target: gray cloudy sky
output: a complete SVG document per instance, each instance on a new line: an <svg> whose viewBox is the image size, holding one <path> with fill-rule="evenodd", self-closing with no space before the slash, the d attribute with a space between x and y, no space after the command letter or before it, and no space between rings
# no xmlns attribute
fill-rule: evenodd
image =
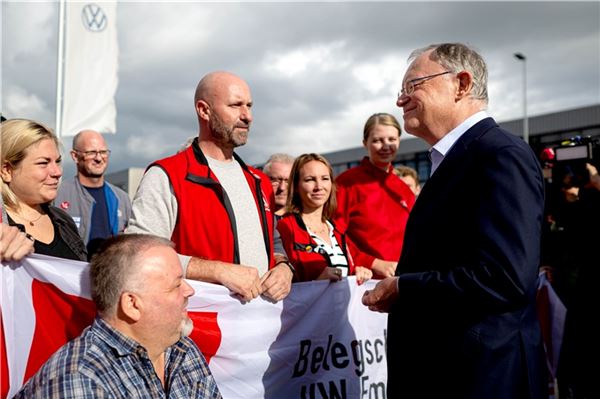
<svg viewBox="0 0 600 399"><path fill-rule="evenodd" d="M522 117L522 64L513 58L513 52L523 52L528 58L528 106L530 115L534 115L600 103L600 2L401 2L274 3L128 2L118 4L118 32L120 52L119 87L117 93L117 135L107 137L112 152L110 172L131 167L144 167L152 161L175 152L187 137L197 135L197 124L193 106L193 93L198 80L207 72L223 69L236 73L249 82L254 100L254 119L249 143L237 151L248 163L262 163L272 152L286 152L296 155L305 152L328 152L360 145L364 121L374 112L390 112L401 120L402 112L395 105L395 97L407 66L406 59L412 49L437 42L462 41L477 47L488 62L490 86L489 111L499 122ZM54 127L58 5L54 3L9 2L2 0L2 66L1 109L5 116L35 119ZM65 176L73 175L72 161L66 160ZM70 139L66 139L65 148L70 149Z"/></svg>

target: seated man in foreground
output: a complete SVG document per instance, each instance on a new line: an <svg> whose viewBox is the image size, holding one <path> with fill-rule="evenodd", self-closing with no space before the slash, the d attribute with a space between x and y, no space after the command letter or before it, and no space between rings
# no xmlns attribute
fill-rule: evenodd
<svg viewBox="0 0 600 399"><path fill-rule="evenodd" d="M81 335L58 350L14 397L16 398L80 397L175 398L222 398L203 356L193 341L187 337L193 327L186 310L188 298L194 294L193 288L183 279L181 263L169 240L149 235L130 234L118 236L107 241L93 259L90 265L91 291L98 313L96 320Z"/></svg>

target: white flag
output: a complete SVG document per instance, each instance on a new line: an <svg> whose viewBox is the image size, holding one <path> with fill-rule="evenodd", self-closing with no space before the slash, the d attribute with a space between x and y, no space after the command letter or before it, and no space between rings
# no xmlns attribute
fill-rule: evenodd
<svg viewBox="0 0 600 399"><path fill-rule="evenodd" d="M61 136L72 136L83 129L92 129L104 133L116 133L116 109L114 99L118 83L117 71L118 67L118 52L116 22L116 2L83 2L67 1L65 17L65 31L64 84L62 116L62 123L59 127Z"/></svg>
<svg viewBox="0 0 600 399"><path fill-rule="evenodd" d="M228 399L335 398L385 398L387 378L386 342L387 338L387 315L370 311L360 302L365 290L374 288L376 281L371 280L360 286L353 275L333 284L325 280L294 284L288 297L276 304L260 297L248 303L242 303L224 286L188 280L196 294L188 299L188 314L195 324L190 338L195 341L206 358L223 397ZM55 351L68 341L74 338L93 321L95 315L86 263L31 254L21 262L0 264L0 398L12 397Z"/></svg>

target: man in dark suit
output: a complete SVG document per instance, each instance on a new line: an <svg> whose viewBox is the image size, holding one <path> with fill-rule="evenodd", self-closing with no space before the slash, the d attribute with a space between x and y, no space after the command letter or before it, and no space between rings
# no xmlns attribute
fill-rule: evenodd
<svg viewBox="0 0 600 399"><path fill-rule="evenodd" d="M535 308L535 299L544 198L542 173L536 157L528 145L519 138L500 128L484 111L487 105L487 68L481 56L463 44L452 43L431 46L412 52L397 104L403 111L405 130L431 144L432 175L422 190L408 221L403 249L395 276L383 280L362 299L371 310L389 312L388 331L388 398L458 398L491 399L541 398L547 385L543 348Z"/></svg>

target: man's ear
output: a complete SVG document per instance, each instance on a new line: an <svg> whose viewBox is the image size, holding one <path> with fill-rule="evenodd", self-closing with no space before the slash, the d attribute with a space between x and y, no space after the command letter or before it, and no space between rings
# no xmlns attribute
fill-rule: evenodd
<svg viewBox="0 0 600 399"><path fill-rule="evenodd" d="M76 164L78 161L78 155L76 151L75 150L71 150L70 153L72 159Z"/></svg>
<svg viewBox="0 0 600 399"><path fill-rule="evenodd" d="M3 182L9 184L12 180L12 173L13 169L12 168L8 162L6 162L2 165L0 173Z"/></svg>
<svg viewBox="0 0 600 399"><path fill-rule="evenodd" d="M196 103L196 110L197 114L200 119L208 121L210 118L210 114L211 112L209 104L206 101L202 100L198 100Z"/></svg>
<svg viewBox="0 0 600 399"><path fill-rule="evenodd" d="M123 292L120 297L118 305L123 315L135 322L140 319L143 311L143 302L141 298L137 295L133 293L129 292Z"/></svg>
<svg viewBox="0 0 600 399"><path fill-rule="evenodd" d="M473 78L470 72L466 71L462 71L456 74L458 81L458 85L456 95L456 101L463 99L468 96L471 92L473 84Z"/></svg>

